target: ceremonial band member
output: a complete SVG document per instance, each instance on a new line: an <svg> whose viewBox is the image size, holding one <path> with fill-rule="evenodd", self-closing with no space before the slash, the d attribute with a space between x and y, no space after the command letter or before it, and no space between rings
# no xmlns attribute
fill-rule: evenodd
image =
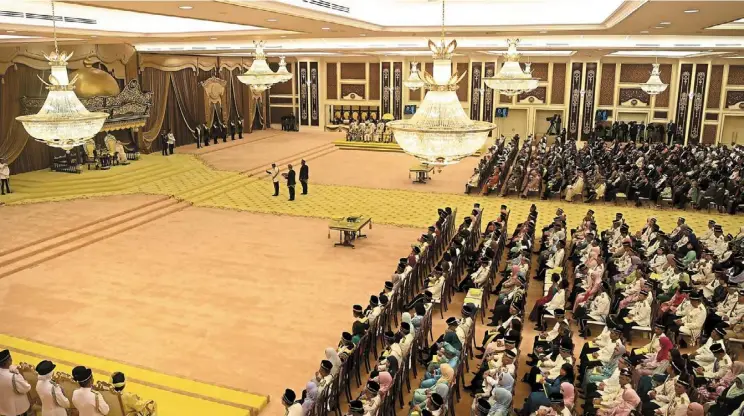
<svg viewBox="0 0 744 416"><path fill-rule="evenodd" d="M157 412L157 404L152 400L147 400L141 399L138 395L128 392L123 391L126 385L126 379L124 374L120 372L114 372L111 377L111 383L116 391L120 393L122 405L126 415L135 415L146 414L155 415Z"/></svg>
<svg viewBox="0 0 744 416"><path fill-rule="evenodd" d="M272 162L271 169L266 171L267 174L270 175L271 179L273 183L274 190L274 194L271 196L278 196L279 194L279 170L275 163L273 163Z"/></svg>
<svg viewBox="0 0 744 416"><path fill-rule="evenodd" d="M35 367L38 374L38 380L36 386L36 391L41 400L42 408L42 416L67 416L67 411L70 407L70 403L60 386L52 381L53 371L56 366L51 361L43 360Z"/></svg>
<svg viewBox="0 0 744 416"><path fill-rule="evenodd" d="M286 389L284 394L282 397L282 402L284 406L287 410L285 416L303 416L304 413L301 404L295 402L296 396L295 392L290 389Z"/></svg>
<svg viewBox="0 0 744 416"><path fill-rule="evenodd" d="M79 416L92 416L107 415L110 409L108 405L100 394L92 390L93 380L92 370L82 366L78 366L72 369L72 377L81 387L73 392L72 399L73 406L79 411Z"/></svg>
<svg viewBox="0 0 744 416"><path fill-rule="evenodd" d="M12 358L8 349L0 351L0 414L11 416L31 416L30 409L31 405L28 399L27 393L31 390L31 386L18 371L16 367L12 365Z"/></svg>
<svg viewBox="0 0 744 416"><path fill-rule="evenodd" d="M299 175L299 179L301 183L302 189L302 195L307 195L308 191L309 169L304 158L301 162L301 166Z"/></svg>
<svg viewBox="0 0 744 416"><path fill-rule="evenodd" d="M9 184L10 171L7 159L3 158L0 161L0 190L4 196L7 193L12 193L10 189Z"/></svg>
<svg viewBox="0 0 744 416"><path fill-rule="evenodd" d="M288 172L286 173L287 185L289 193L289 201L294 201L295 197L296 174L291 164L288 164Z"/></svg>

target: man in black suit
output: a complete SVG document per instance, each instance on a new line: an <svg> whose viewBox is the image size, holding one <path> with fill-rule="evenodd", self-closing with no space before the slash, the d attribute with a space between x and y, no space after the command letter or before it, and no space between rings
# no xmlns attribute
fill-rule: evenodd
<svg viewBox="0 0 744 416"><path fill-rule="evenodd" d="M167 133L162 131L161 136L161 144L162 146L161 153L164 157L168 155L168 142Z"/></svg>
<svg viewBox="0 0 744 416"><path fill-rule="evenodd" d="M238 118L237 129L238 135L238 139L243 139L243 120L242 118Z"/></svg>
<svg viewBox="0 0 744 416"><path fill-rule="evenodd" d="M667 125L667 144L671 145L673 142L674 136L676 132L676 125L671 119Z"/></svg>
<svg viewBox="0 0 744 416"><path fill-rule="evenodd" d="M235 140L236 128L235 121L233 120L232 119L229 123L229 128L232 142L233 141Z"/></svg>
<svg viewBox="0 0 744 416"><path fill-rule="evenodd" d="M304 159L302 160L301 161L301 167L299 175L299 179L301 183L302 189L302 195L307 195L307 188L308 184L307 183L309 179L309 168L306 163Z"/></svg>
<svg viewBox="0 0 744 416"><path fill-rule="evenodd" d="M288 164L288 171L286 174L287 183L289 194L289 201L293 201L295 198L295 196L296 174L291 164Z"/></svg>

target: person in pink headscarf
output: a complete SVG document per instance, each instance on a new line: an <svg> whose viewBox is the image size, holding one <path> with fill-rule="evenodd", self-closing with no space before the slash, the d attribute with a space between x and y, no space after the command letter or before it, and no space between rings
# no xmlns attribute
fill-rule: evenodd
<svg viewBox="0 0 744 416"><path fill-rule="evenodd" d="M576 310L579 306L583 306L598 293L601 288L603 271L602 268L597 268L592 272L590 274L590 279L589 286L587 291L577 296L576 300L574 304L573 311L576 312Z"/></svg>
<svg viewBox="0 0 744 416"><path fill-rule="evenodd" d="M563 395L564 406L569 409L573 411L575 404L575 389L572 383L565 382L560 385L560 390Z"/></svg>
<svg viewBox="0 0 744 416"><path fill-rule="evenodd" d="M388 371L383 371L373 370L370 374L370 379L376 381L380 386L378 393L381 399L384 400L388 392L393 386L394 382L392 375Z"/></svg>
<svg viewBox="0 0 744 416"><path fill-rule="evenodd" d="M701 386L697 388L698 397L701 402L714 402L721 394L725 390L732 384L737 377L744 373L744 362L735 360L729 370L722 378L717 381Z"/></svg>
<svg viewBox="0 0 744 416"><path fill-rule="evenodd" d="M631 374L629 369L622 369L619 379L623 390L619 398L609 406L606 408L599 409L597 413L598 416L629 416L632 411L636 409L641 402L641 400L639 396L632 387L630 383L631 379ZM602 399L594 399L600 402Z"/></svg>

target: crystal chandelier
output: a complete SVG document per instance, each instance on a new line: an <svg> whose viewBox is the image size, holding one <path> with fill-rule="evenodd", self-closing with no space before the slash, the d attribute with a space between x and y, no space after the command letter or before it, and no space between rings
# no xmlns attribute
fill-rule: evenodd
<svg viewBox="0 0 744 416"><path fill-rule="evenodd" d="M52 147L61 148L67 151L85 143L101 130L108 114L104 112L91 112L86 109L74 92L74 86L77 76L70 82L67 71L67 62L73 54L59 53L56 34L56 19L54 1L52 1L54 52L44 56L49 62L51 69L48 83L39 78L49 91L44 104L37 114L16 117L23 125L28 134L36 140Z"/></svg>
<svg viewBox="0 0 744 416"><path fill-rule="evenodd" d="M465 75L452 74L452 66L451 57L457 45L455 40L446 45L444 41L444 16L445 4L442 0L442 29L441 42L438 46L430 40L429 47L434 54L433 74L428 74L425 70L418 72L428 90L420 107L411 119L392 121L386 124L392 129L395 140L405 152L414 156L425 164L440 166L454 164L466 157L475 153L483 147L490 131L497 127L492 123L472 120L467 116L455 92L459 82Z"/></svg>
<svg viewBox="0 0 744 416"><path fill-rule="evenodd" d="M243 83L250 86L251 91L256 95L260 95L274 84L284 82L291 78L287 78L285 74L276 73L271 70L266 60L266 56L263 50L264 45L264 41L254 42L256 50L254 60L246 73L238 76L238 80Z"/></svg>
<svg viewBox="0 0 744 416"><path fill-rule="evenodd" d="M649 79L645 83L641 84L641 89L645 92L650 95L657 95L663 92L668 88L668 84L663 83L660 77L660 66L658 63L654 63Z"/></svg>
<svg viewBox="0 0 744 416"><path fill-rule="evenodd" d="M276 73L283 76L282 82L287 81L292 79L292 74L289 72L287 68L287 64L284 55L280 57L279 67Z"/></svg>
<svg viewBox="0 0 744 416"><path fill-rule="evenodd" d="M492 77L488 77L483 79L486 85L491 88L499 91L499 93L508 96L512 96L517 95L534 90L538 85L539 80L532 77L531 71L528 63L525 71L522 70L519 62L520 55L517 50L517 45L520 39L508 39L508 49L505 55L506 61L496 75Z"/></svg>
<svg viewBox="0 0 744 416"><path fill-rule="evenodd" d="M418 63L416 62L411 62L411 68L409 77L407 80L403 81L403 85L412 90L416 90L424 86L424 82L421 78L417 67Z"/></svg>

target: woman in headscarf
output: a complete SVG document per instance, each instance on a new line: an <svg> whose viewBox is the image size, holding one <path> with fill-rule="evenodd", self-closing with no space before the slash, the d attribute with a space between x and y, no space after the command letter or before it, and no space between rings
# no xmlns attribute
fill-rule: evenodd
<svg viewBox="0 0 744 416"><path fill-rule="evenodd" d="M623 289L628 286L634 283L639 273L638 269L642 263L641 258L633 254L630 258L630 265L628 268L613 276L613 281L617 282L615 286L617 290L618 289Z"/></svg>
<svg viewBox="0 0 744 416"><path fill-rule="evenodd" d="M564 382L560 386L560 391L563 396L564 404L565 407L573 411L575 404L575 388L572 383Z"/></svg>
<svg viewBox="0 0 744 416"><path fill-rule="evenodd" d="M512 394L510 391L502 389L494 389L488 399L491 408L488 416L508 416L511 410ZM474 400L472 405L477 406L478 401Z"/></svg>
<svg viewBox="0 0 744 416"><path fill-rule="evenodd" d="M738 376L744 374L744 362L740 361L735 361L727 373L720 379L709 384L698 387L697 389L699 400L703 403L712 402L716 400L724 390L730 386Z"/></svg>
<svg viewBox="0 0 744 416"><path fill-rule="evenodd" d="M596 268L590 275L591 281L587 291L577 296L574 305L573 311L576 312L577 308L581 306L585 306L587 302L595 296L599 291L602 287L602 280L603 270L600 268Z"/></svg>
<svg viewBox="0 0 744 416"><path fill-rule="evenodd" d="M425 402L428 397L427 393L437 393L444 398L448 396L449 389L453 382L455 374L453 369L450 365L445 363L440 366L441 375L434 385L428 388L420 388L415 390L414 393L411 405L415 406Z"/></svg>
<svg viewBox="0 0 744 416"><path fill-rule="evenodd" d="M312 382L308 382L306 386L305 393L305 398L302 403L302 407L303 415L309 415L312 411L314 407L318 394L318 389L316 383Z"/></svg>
<svg viewBox="0 0 744 416"><path fill-rule="evenodd" d="M624 345L621 344L616 346L608 362L600 367L595 367L591 371L587 370L581 387L583 391L587 391L587 385L590 383L600 383L612 376L618 366L618 363L621 357L625 354L626 350Z"/></svg>
<svg viewBox="0 0 744 416"><path fill-rule="evenodd" d="M640 378L644 376L651 376L659 374L664 374L670 362L671 356L671 352L673 348L673 344L669 338L665 336L661 336L659 339L660 349L653 358L647 359L639 364L634 371L633 378L634 385L638 385Z"/></svg>
<svg viewBox="0 0 744 416"><path fill-rule="evenodd" d="M550 407L550 395L560 392L560 387L564 382L567 383L573 384L575 378L573 365L566 363L561 366L560 374L556 379L550 380L543 380L543 388L542 390L531 393L526 400L523 408L520 410L515 409L515 411L518 415L525 416L529 415L538 410L542 406Z"/></svg>
<svg viewBox="0 0 744 416"><path fill-rule="evenodd" d="M393 377L389 372L385 371L373 370L370 374L370 379L376 381L380 386L378 393L383 401L384 400L388 392L392 387L394 383Z"/></svg>
<svg viewBox="0 0 744 416"><path fill-rule="evenodd" d="M734 415L736 410L741 406L744 401L744 374L740 374L729 387L724 390L717 399L715 404L710 407L709 412L709 416L727 416Z"/></svg>
<svg viewBox="0 0 744 416"><path fill-rule="evenodd" d="M529 316L530 321L537 322L537 317L538 309L542 306L548 303L558 291L559 288L558 285L561 280L560 274L554 273L551 277L552 284L549 289L547 294L541 298L536 301L534 306Z"/></svg>
<svg viewBox="0 0 744 416"><path fill-rule="evenodd" d="M342 362L336 350L336 349L330 347L325 349L326 359L331 362L333 366L330 372L330 375L335 377L339 372L342 366Z"/></svg>

